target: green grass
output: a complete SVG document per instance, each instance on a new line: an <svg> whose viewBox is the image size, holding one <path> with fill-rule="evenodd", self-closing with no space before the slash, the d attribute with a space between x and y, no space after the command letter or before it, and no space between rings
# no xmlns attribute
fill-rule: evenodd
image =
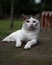
<svg viewBox="0 0 52 65"><path fill-rule="evenodd" d="M10 29L10 24L11 24L10 20L4 19L6 20L0 20L0 34L10 33L21 28L22 24L22 21L18 20L14 20L14 28L12 29Z"/></svg>

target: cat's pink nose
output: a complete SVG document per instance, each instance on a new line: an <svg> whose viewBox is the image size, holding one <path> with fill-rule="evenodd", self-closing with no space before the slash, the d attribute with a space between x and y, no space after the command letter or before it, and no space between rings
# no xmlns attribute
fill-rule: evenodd
<svg viewBox="0 0 52 65"><path fill-rule="evenodd" d="M30 26L33 26L33 24L30 24Z"/></svg>
<svg viewBox="0 0 52 65"><path fill-rule="evenodd" d="M33 24L30 24L31 27L33 27Z"/></svg>

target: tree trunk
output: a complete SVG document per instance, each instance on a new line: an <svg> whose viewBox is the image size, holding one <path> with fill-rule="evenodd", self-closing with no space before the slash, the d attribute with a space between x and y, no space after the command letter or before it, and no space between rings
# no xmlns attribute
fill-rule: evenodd
<svg viewBox="0 0 52 65"><path fill-rule="evenodd" d="M14 24L13 15L13 11L14 7L13 0L11 0L11 19L10 17L11 21L10 28L13 29Z"/></svg>
<svg viewBox="0 0 52 65"><path fill-rule="evenodd" d="M0 5L0 17L2 20L3 16L3 11L1 3Z"/></svg>

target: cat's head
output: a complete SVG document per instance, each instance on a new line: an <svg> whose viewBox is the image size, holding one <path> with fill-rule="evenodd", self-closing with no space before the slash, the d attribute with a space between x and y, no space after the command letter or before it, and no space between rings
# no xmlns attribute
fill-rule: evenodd
<svg viewBox="0 0 52 65"><path fill-rule="evenodd" d="M40 24L38 20L31 16L29 17L28 17L24 20L23 27L28 30L34 30L40 27Z"/></svg>

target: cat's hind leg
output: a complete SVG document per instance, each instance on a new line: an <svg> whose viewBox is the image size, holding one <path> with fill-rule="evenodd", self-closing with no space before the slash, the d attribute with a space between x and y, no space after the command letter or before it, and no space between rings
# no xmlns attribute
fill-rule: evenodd
<svg viewBox="0 0 52 65"><path fill-rule="evenodd" d="M10 42L11 40L11 35L8 36L1 41L5 42L4 41Z"/></svg>

